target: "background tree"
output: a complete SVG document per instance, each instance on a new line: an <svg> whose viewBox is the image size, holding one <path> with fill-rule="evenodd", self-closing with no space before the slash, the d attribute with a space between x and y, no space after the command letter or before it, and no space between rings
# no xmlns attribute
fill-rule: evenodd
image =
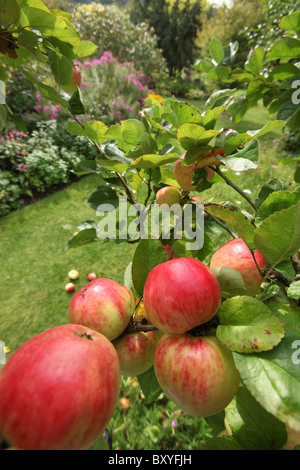
<svg viewBox="0 0 300 470"><path fill-rule="evenodd" d="M196 43L201 52L200 57L206 57L209 53L209 46L212 38L219 39L223 44L238 41L239 45L239 51L236 60L236 64L244 64L251 47L249 43L248 31L256 29L259 24L264 22L264 6L261 0L234 0L229 8L226 4L209 10L207 15L202 18L202 27L198 34Z"/></svg>
<svg viewBox="0 0 300 470"><path fill-rule="evenodd" d="M158 45L162 50L167 62L170 76L174 75L190 65L194 62L197 52L197 48L195 43L195 39L201 26L200 18L201 8L201 3L199 0L193 1L188 0L184 2L177 0L171 3L165 0L146 0L142 2L139 0L133 0L131 10L131 17L133 21L142 20L147 22L154 30L158 38Z"/></svg>

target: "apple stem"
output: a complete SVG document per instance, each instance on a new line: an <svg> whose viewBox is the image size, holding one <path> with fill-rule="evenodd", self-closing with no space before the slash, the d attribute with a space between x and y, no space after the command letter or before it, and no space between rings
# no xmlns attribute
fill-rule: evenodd
<svg viewBox="0 0 300 470"><path fill-rule="evenodd" d="M231 181L228 177L223 174L219 168L211 166L208 167L210 168L216 172L220 177L224 179L226 183L230 186L242 196L254 209L256 212L256 209L255 202L240 188Z"/></svg>
<svg viewBox="0 0 300 470"><path fill-rule="evenodd" d="M75 335L79 337L88 339L89 340L93 341L93 339L91 335L90 334L78 332L79 333L75 333Z"/></svg>
<svg viewBox="0 0 300 470"><path fill-rule="evenodd" d="M135 324L131 324L133 325L129 325L126 329L126 332L129 333L141 332L156 331L159 329L153 325L147 324L148 325Z"/></svg>

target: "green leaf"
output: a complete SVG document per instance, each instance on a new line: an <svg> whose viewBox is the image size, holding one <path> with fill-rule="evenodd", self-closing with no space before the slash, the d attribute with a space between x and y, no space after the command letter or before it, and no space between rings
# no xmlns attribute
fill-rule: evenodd
<svg viewBox="0 0 300 470"><path fill-rule="evenodd" d="M211 270L217 278L221 288L222 292L222 296L227 299L228 298L246 294L247 293L247 289L245 285L242 277L240 273L233 269L226 267L219 267Z"/></svg>
<svg viewBox="0 0 300 470"><path fill-rule="evenodd" d="M0 130L1 130L5 127L7 119L7 115L8 115L6 106L4 104L0 104Z"/></svg>
<svg viewBox="0 0 300 470"><path fill-rule="evenodd" d="M295 11L284 17L280 20L279 26L283 29L298 33L300 32L300 13L299 11Z"/></svg>
<svg viewBox="0 0 300 470"><path fill-rule="evenodd" d="M279 59L282 60L287 61L296 57L300 57L300 40L296 38L286 37L288 38L282 38L276 41L269 51L267 55L267 60L272 61Z"/></svg>
<svg viewBox="0 0 300 470"><path fill-rule="evenodd" d="M283 275L286 279L290 279L290 280L294 279L295 275L295 271L290 261L282 261L276 265L276 271L277 271Z"/></svg>
<svg viewBox="0 0 300 470"><path fill-rule="evenodd" d="M65 18L56 16L50 12L43 9L25 6L20 10L20 24L24 27L29 27L33 30L40 31L43 37L52 36L56 37L61 40L74 45L79 42L80 37L72 24Z"/></svg>
<svg viewBox="0 0 300 470"><path fill-rule="evenodd" d="M293 315L287 310L286 315L282 315L282 318L285 323L285 336L278 345L269 351L260 352L255 354L246 354L234 352L233 355L235 364L239 371L243 382L255 399L270 413L286 423L295 430L300 431L300 398L299 400L300 380L299 354L295 346L299 349L300 333L299 311ZM285 306L280 303L278 304L274 303L274 311L284 310ZM289 326L295 318L296 326Z"/></svg>
<svg viewBox="0 0 300 470"><path fill-rule="evenodd" d="M229 66L221 65L219 65L217 66L207 74L206 79L211 80L218 80L226 78L229 76L231 70Z"/></svg>
<svg viewBox="0 0 300 470"><path fill-rule="evenodd" d="M282 261L287 260L296 252L299 250L300 244L300 201L290 207L274 213L262 221L259 227L255 229L254 238L254 242L257 249L270 264L273 268Z"/></svg>
<svg viewBox="0 0 300 470"><path fill-rule="evenodd" d="M256 47L251 51L245 64L245 70L246 70L252 73L253 75L258 76L262 71L262 69L264 62L265 49L262 47Z"/></svg>
<svg viewBox="0 0 300 470"><path fill-rule="evenodd" d="M238 209L233 208L225 205L208 203L209 204L205 204L205 210L211 214L224 221L242 238L252 251L255 249L254 240L254 235L255 225Z"/></svg>
<svg viewBox="0 0 300 470"><path fill-rule="evenodd" d="M269 216L274 213L290 207L295 204L300 200L300 193L294 192L282 191L278 191L270 194L260 206L257 212L255 221L258 226L264 219L265 219Z"/></svg>
<svg viewBox="0 0 300 470"><path fill-rule="evenodd" d="M172 163L176 161L178 159L178 155L172 154L160 155L153 154L149 155L144 155L140 157L131 163L130 167L133 168L138 168L143 169L159 167L168 163Z"/></svg>
<svg viewBox="0 0 300 470"><path fill-rule="evenodd" d="M225 54L223 46L220 40L213 38L210 43L209 47L212 58L219 64L223 61Z"/></svg>
<svg viewBox="0 0 300 470"><path fill-rule="evenodd" d="M222 89L224 90L219 90L213 93L208 99L205 104L206 109L214 109L214 108L226 105L232 100L235 94L236 90L237 89Z"/></svg>
<svg viewBox="0 0 300 470"><path fill-rule="evenodd" d="M149 273L156 265L160 264L166 260L166 253L162 245L158 240L152 239L142 239L138 244L133 257L132 272L132 277L135 289L139 296L143 295L144 284Z"/></svg>
<svg viewBox="0 0 300 470"><path fill-rule="evenodd" d="M235 171L244 171L250 169L256 169L258 166L258 142L255 138L247 145L241 150L233 154L226 157L219 157L220 161L229 168Z"/></svg>
<svg viewBox="0 0 300 470"><path fill-rule="evenodd" d="M192 123L187 123L179 127L177 134L177 138L180 143L184 149L189 150L193 149L195 147L199 147L205 145L207 145L210 140L220 133L220 131L211 129L207 130L203 127Z"/></svg>
<svg viewBox="0 0 300 470"><path fill-rule="evenodd" d="M129 167L130 166L126 163L119 162L118 160L110 160L98 159L97 161L100 167L103 168L123 174Z"/></svg>
<svg viewBox="0 0 300 470"><path fill-rule="evenodd" d="M31 75L31 74L24 70L22 70L23 73L27 79L31 82L36 85L42 96L47 99L61 105L62 107L67 108L69 104L68 101L61 97L54 88L40 81Z"/></svg>
<svg viewBox="0 0 300 470"><path fill-rule="evenodd" d="M98 166L96 161L94 160L83 160L79 164L78 163L74 169L74 173L75 173L78 175L82 175L91 173L96 172L100 172L101 170L102 169Z"/></svg>
<svg viewBox="0 0 300 470"><path fill-rule="evenodd" d="M192 105L187 103L181 102L183 101L173 100L175 101L171 101L171 107L173 111L174 118L173 122L176 127L178 127L186 123L195 122L201 122L201 115L198 109Z"/></svg>
<svg viewBox="0 0 300 470"><path fill-rule="evenodd" d="M275 191L285 191L289 189L289 187L286 183L282 181L277 178L274 178L269 181L265 183L264 184L259 192L257 200L255 202L256 208L258 209L271 193Z"/></svg>
<svg viewBox="0 0 300 470"><path fill-rule="evenodd" d="M233 351L244 353L250 353L270 350L279 343L284 335L284 329L282 323L272 313L264 303L252 297L246 296L237 296L222 303L218 311L218 317L221 324L217 327L216 334L221 343Z"/></svg>
<svg viewBox="0 0 300 470"><path fill-rule="evenodd" d="M96 222L92 221L86 221L79 227L78 228L78 234L74 235L69 239L67 244L66 249L74 249L90 243L96 242L100 242L97 236L96 227Z"/></svg>
<svg viewBox="0 0 300 470"><path fill-rule="evenodd" d="M114 207L117 208L119 205L119 198L114 188L110 186L101 186L91 194L88 200L88 205L92 208L97 211L98 207L103 204L110 204Z"/></svg>
<svg viewBox="0 0 300 470"><path fill-rule="evenodd" d="M73 77L73 73L72 62L68 58L63 55L57 55L54 51L50 51L48 56L49 60L50 67L56 81L61 85L66 85L70 83Z"/></svg>
<svg viewBox="0 0 300 470"><path fill-rule="evenodd" d="M98 144L101 144L106 138L105 133L107 132L108 128L102 121L92 121L88 122L84 121L83 123L86 134L89 139L94 142Z"/></svg>
<svg viewBox="0 0 300 470"><path fill-rule="evenodd" d="M74 53L76 57L80 57L80 58L92 56L91 55L100 47L90 41L84 40L83 40L74 45L73 49L73 53Z"/></svg>
<svg viewBox="0 0 300 470"><path fill-rule="evenodd" d="M158 397L162 392L162 390L157 380L154 369L153 367L152 367L142 374L138 375L138 381L141 388L145 397L145 402L148 404L156 400Z"/></svg>
<svg viewBox="0 0 300 470"><path fill-rule="evenodd" d="M288 286L287 293L288 297L293 299L298 300L300 299L300 280L294 282L292 282L289 287Z"/></svg>
<svg viewBox="0 0 300 470"><path fill-rule="evenodd" d="M85 108L82 102L82 98L81 91L78 87L77 89L72 95L69 101L69 108L72 114L77 115L84 114L85 112Z"/></svg>
<svg viewBox="0 0 300 470"><path fill-rule="evenodd" d="M225 408L225 414L228 425L232 432L233 439L239 443L243 450L277 450L281 449L287 440L287 436L285 424L264 409L249 392L245 387L240 387L236 395L229 405Z"/></svg>

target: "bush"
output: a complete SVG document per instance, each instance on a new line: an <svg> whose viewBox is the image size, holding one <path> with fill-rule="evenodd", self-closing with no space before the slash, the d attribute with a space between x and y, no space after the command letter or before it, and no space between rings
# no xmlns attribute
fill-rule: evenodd
<svg viewBox="0 0 300 470"><path fill-rule="evenodd" d="M33 192L44 192L48 189L69 182L72 175L72 171L79 162L85 159L94 159L97 153L93 145L80 136L75 137L66 132L63 123L56 119L45 121L40 121L37 125L37 129L29 136L19 131L10 131L5 137L1 137L0 162L0 216L7 214L23 205L25 196L33 197Z"/></svg>
<svg viewBox="0 0 300 470"><path fill-rule="evenodd" d="M110 5L104 6L99 3L93 3L86 5L81 5L76 8L74 12L73 23L79 34L86 40L90 40L99 47L94 56L100 58L106 51L110 51L116 59L122 62L132 62L134 67L150 77L153 83L161 79L162 74L166 69L166 63L161 51L158 49L156 36L153 29L151 29L144 23L135 25L131 22L127 13L121 11L118 7Z"/></svg>

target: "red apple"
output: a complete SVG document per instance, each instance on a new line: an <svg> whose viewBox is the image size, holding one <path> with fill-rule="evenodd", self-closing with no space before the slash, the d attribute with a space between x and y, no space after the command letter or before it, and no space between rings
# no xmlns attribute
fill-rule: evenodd
<svg viewBox="0 0 300 470"><path fill-rule="evenodd" d="M117 352L119 360L121 374L125 376L136 376L148 370L153 364L155 348L160 337L160 333L157 331L149 331L145 332L138 332L125 334L113 342L113 344Z"/></svg>
<svg viewBox="0 0 300 470"><path fill-rule="evenodd" d="M0 375L0 428L4 438L11 446L24 450L77 450L86 449L103 433L109 422L116 407L119 393L120 375L117 353L109 340L99 333L79 325L68 324L56 327L43 332L29 340L14 353L3 368Z"/></svg>
<svg viewBox="0 0 300 470"><path fill-rule="evenodd" d="M73 76L71 82L67 85L61 86L61 88L65 91L69 93L71 93L77 90L77 87L80 87L81 83L81 74L80 70L77 66L73 66Z"/></svg>
<svg viewBox="0 0 300 470"><path fill-rule="evenodd" d="M69 323L81 324L97 331L101 333L111 341L118 337L125 329L129 322L133 308L133 297L127 289L112 280L104 278L99 278L91 281L83 287L73 296L69 305Z"/></svg>
<svg viewBox="0 0 300 470"><path fill-rule="evenodd" d="M263 279L257 267L250 250L246 244L240 237L229 241L218 249L212 256L210 264L210 269L212 270L219 267L227 267L238 271L242 277L249 296L260 294L260 286L263 281ZM260 270L264 270L264 260L262 254L255 250L254 255Z"/></svg>
<svg viewBox="0 0 300 470"><path fill-rule="evenodd" d="M237 391L240 381L240 377L234 363L231 351L223 346L215 336L208 336L196 337L189 334L178 335L164 334L157 344L154 357L154 367L158 382L169 399L175 403L178 407L194 417L208 417L221 411L230 403Z"/></svg>
<svg viewBox="0 0 300 470"><path fill-rule="evenodd" d="M167 261L154 267L150 272L146 280L143 293L144 306L151 323L163 332L179 334L184 333L193 328L209 321L216 313L221 303L222 299L221 289L216 277L207 266L195 259L187 257L182 257L174 260Z"/></svg>
<svg viewBox="0 0 300 470"><path fill-rule="evenodd" d="M77 270L73 269L69 271L68 275L69 279L74 280L78 279L79 277L79 272Z"/></svg>
<svg viewBox="0 0 300 470"><path fill-rule="evenodd" d="M91 281L95 279L96 279L96 274L94 273L89 273L88 276L88 280Z"/></svg>
<svg viewBox="0 0 300 470"><path fill-rule="evenodd" d="M185 155L184 153L175 163L173 171L174 177L178 184L184 189L190 191L195 191L196 187L192 183L192 176L196 169L201 168L205 168L207 172L207 180L212 183L215 173L213 169L209 168L209 165L219 165L220 161L215 158L219 155L225 156L222 149L217 149L199 157L197 161L190 165L186 166L182 165Z"/></svg>
<svg viewBox="0 0 300 470"><path fill-rule="evenodd" d="M166 186L164 187L159 189L156 194L156 201L158 205L167 204L165 205L171 206L174 204L180 204L181 195L179 190L175 187L171 186Z"/></svg>
<svg viewBox="0 0 300 470"><path fill-rule="evenodd" d="M67 292L71 292L74 291L75 287L76 286L72 283L67 283L65 287L65 289Z"/></svg>

